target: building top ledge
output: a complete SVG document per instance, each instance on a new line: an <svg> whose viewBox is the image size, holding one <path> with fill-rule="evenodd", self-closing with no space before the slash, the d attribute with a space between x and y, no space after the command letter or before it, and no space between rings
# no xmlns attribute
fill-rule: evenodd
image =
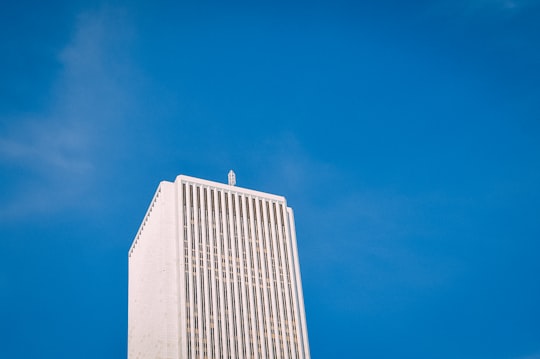
<svg viewBox="0 0 540 359"><path fill-rule="evenodd" d="M177 176L175 182L180 182L178 183L186 182L198 184L205 186L217 188L231 192L249 194L255 196L273 199L273 200L286 202L285 196L276 195L265 192L258 191L237 186L213 181L207 180L202 179L181 174Z"/></svg>

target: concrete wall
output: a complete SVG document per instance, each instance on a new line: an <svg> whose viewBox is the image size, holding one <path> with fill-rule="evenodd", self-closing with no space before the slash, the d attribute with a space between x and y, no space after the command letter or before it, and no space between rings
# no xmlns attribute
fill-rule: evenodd
<svg viewBox="0 0 540 359"><path fill-rule="evenodd" d="M178 358L178 313L177 246L177 233L175 184L168 182L161 182L129 253L129 271L128 332L128 359L146 358L173 359Z"/></svg>

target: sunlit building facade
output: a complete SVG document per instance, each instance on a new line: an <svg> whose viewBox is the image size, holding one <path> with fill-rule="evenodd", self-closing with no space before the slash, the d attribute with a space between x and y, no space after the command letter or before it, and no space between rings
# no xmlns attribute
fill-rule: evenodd
<svg viewBox="0 0 540 359"><path fill-rule="evenodd" d="M161 182L150 205L129 252L128 359L187 358L231 359L236 358L280 358L303 359L310 358L293 214L284 197L242 188L235 186L235 177L232 170L229 174L229 185L181 175L173 182Z"/></svg>

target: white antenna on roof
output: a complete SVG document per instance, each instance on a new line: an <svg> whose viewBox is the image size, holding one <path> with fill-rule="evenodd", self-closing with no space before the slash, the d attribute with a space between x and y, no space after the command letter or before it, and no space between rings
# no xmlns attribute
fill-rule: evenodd
<svg viewBox="0 0 540 359"><path fill-rule="evenodd" d="M236 184L236 176L233 170L230 170L228 174L228 184L231 186L235 186Z"/></svg>

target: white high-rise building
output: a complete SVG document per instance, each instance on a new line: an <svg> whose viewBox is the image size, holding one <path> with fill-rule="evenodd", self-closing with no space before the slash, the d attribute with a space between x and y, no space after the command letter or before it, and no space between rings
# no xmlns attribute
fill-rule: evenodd
<svg viewBox="0 0 540 359"><path fill-rule="evenodd" d="M270 359L279 358L304 359L310 358L293 214L284 197L237 187L234 172L230 171L228 185L181 175L173 182L161 181L129 252L128 353L128 359L168 359L203 358L213 359L260 358Z"/></svg>

